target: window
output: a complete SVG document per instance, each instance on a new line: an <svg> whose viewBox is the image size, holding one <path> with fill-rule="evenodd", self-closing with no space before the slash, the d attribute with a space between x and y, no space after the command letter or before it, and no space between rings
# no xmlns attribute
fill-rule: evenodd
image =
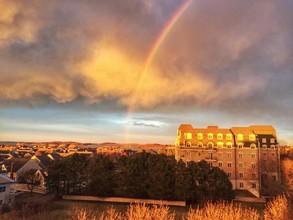
<svg viewBox="0 0 293 220"><path fill-rule="evenodd" d="M213 143L209 142L207 146L208 149L213 149Z"/></svg>
<svg viewBox="0 0 293 220"><path fill-rule="evenodd" d="M239 158L243 158L243 153L239 153L238 156Z"/></svg>
<svg viewBox="0 0 293 220"><path fill-rule="evenodd" d="M211 133L208 134L208 138L209 140L213 139L213 134Z"/></svg>
<svg viewBox="0 0 293 220"><path fill-rule="evenodd" d="M191 147L191 142L187 142L186 145L187 147Z"/></svg>
<svg viewBox="0 0 293 220"><path fill-rule="evenodd" d="M232 176L230 172L227 173L229 178L231 178L231 176Z"/></svg>
<svg viewBox="0 0 293 220"><path fill-rule="evenodd" d="M266 149L264 148L267 148L267 145L263 144L262 147L262 148Z"/></svg>
<svg viewBox="0 0 293 220"><path fill-rule="evenodd" d="M256 145L255 144L251 144L250 147L251 149L255 149L256 147Z"/></svg>
<svg viewBox="0 0 293 220"><path fill-rule="evenodd" d="M3 192L5 192L6 188L6 186L2 186L1 188L0 186L0 193Z"/></svg>
<svg viewBox="0 0 293 220"><path fill-rule="evenodd" d="M262 138L262 143L266 143L266 138Z"/></svg>
<svg viewBox="0 0 293 220"><path fill-rule="evenodd" d="M256 154L251 154L251 158L255 159L256 158Z"/></svg>
<svg viewBox="0 0 293 220"><path fill-rule="evenodd" d="M266 157L268 155L265 153L263 153L263 156Z"/></svg>
<svg viewBox="0 0 293 220"><path fill-rule="evenodd" d="M270 155L273 157L276 155L273 153Z"/></svg>
<svg viewBox="0 0 293 220"><path fill-rule="evenodd" d="M198 133L197 135L197 139L201 140L202 138L203 140L203 134L202 133Z"/></svg>
<svg viewBox="0 0 293 220"><path fill-rule="evenodd" d="M256 183L252 183L251 186L252 188L256 188Z"/></svg>
<svg viewBox="0 0 293 220"><path fill-rule="evenodd" d="M228 167L232 167L232 163L230 162L228 162Z"/></svg>
<svg viewBox="0 0 293 220"><path fill-rule="evenodd" d="M255 179L256 179L256 173L252 173L252 178Z"/></svg>
<svg viewBox="0 0 293 220"><path fill-rule="evenodd" d="M201 148L203 147L203 143L200 142L196 145Z"/></svg>
<svg viewBox="0 0 293 220"><path fill-rule="evenodd" d="M218 142L217 145L218 148L222 148L223 147L223 143L222 142Z"/></svg>
<svg viewBox="0 0 293 220"><path fill-rule="evenodd" d="M244 177L244 173L240 172L242 173L239 173L239 177L242 178Z"/></svg>
<svg viewBox="0 0 293 220"><path fill-rule="evenodd" d="M244 183L242 182L241 181L239 185L241 189L242 188L244 187Z"/></svg>
<svg viewBox="0 0 293 220"><path fill-rule="evenodd" d="M223 163L221 162L219 162L218 165L219 167L223 167Z"/></svg>
<svg viewBox="0 0 293 220"><path fill-rule="evenodd" d="M274 144L275 143L275 139L273 138L271 138L270 141L270 143Z"/></svg>
<svg viewBox="0 0 293 220"><path fill-rule="evenodd" d="M238 148L243 148L243 143L239 143L237 144Z"/></svg>
<svg viewBox="0 0 293 220"><path fill-rule="evenodd" d="M275 149L275 145L271 145L271 149Z"/></svg>
<svg viewBox="0 0 293 220"><path fill-rule="evenodd" d="M254 168L256 167L255 163L251 163L251 167Z"/></svg>
<svg viewBox="0 0 293 220"><path fill-rule="evenodd" d="M230 153L227 153L227 157L232 158L232 153L228 152Z"/></svg>
<svg viewBox="0 0 293 220"><path fill-rule="evenodd" d="M0 205L4 204L3 203L2 199L1 201L0 199Z"/></svg>
<svg viewBox="0 0 293 220"><path fill-rule="evenodd" d="M217 138L218 140L222 140L223 138L223 136L220 132L218 135L217 133Z"/></svg>
<svg viewBox="0 0 293 220"><path fill-rule="evenodd" d="M226 143L227 148L232 148L232 143L228 142L229 143Z"/></svg>
<svg viewBox="0 0 293 220"><path fill-rule="evenodd" d="M226 139L228 140L232 140L232 134L226 134Z"/></svg>
<svg viewBox="0 0 293 220"><path fill-rule="evenodd" d="M192 133L187 133L186 139L187 138L188 139L192 139Z"/></svg>
<svg viewBox="0 0 293 220"><path fill-rule="evenodd" d="M208 154L208 159L213 159L213 154L211 153Z"/></svg>
<svg viewBox="0 0 293 220"><path fill-rule="evenodd" d="M256 139L254 134L250 134L249 137L250 142L251 141L255 141L255 139Z"/></svg>
<svg viewBox="0 0 293 220"><path fill-rule="evenodd" d="M243 139L243 134L238 134L237 136L237 140L242 141Z"/></svg>
<svg viewBox="0 0 293 220"><path fill-rule="evenodd" d="M223 155L222 151L221 153L220 151L218 154L218 157L222 157Z"/></svg>
<svg viewBox="0 0 293 220"><path fill-rule="evenodd" d="M239 168L243 168L243 162L239 162Z"/></svg>

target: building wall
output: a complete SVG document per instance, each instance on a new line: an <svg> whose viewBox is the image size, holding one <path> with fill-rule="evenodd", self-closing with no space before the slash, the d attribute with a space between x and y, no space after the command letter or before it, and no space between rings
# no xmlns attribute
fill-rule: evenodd
<svg viewBox="0 0 293 220"><path fill-rule="evenodd" d="M211 166L217 166L227 173L233 185L233 189L242 189L247 190L259 197L260 187L260 175L267 171L271 174L276 174L276 178L278 178L278 158L277 141L276 137L271 134L269 136L265 136L268 140L266 141L267 147L263 149L263 143L260 142L260 138L264 140L263 134L259 134L259 128L262 126L244 127L234 127L230 129L222 129L215 126L210 126L206 128L194 128L190 125L181 125L178 130L175 145L175 158L178 160L183 160L184 162L193 161L198 162L205 159ZM268 145L269 140L272 144ZM270 132L275 134L275 131ZM254 131L255 127L257 131ZM265 127L269 130L267 126Z"/></svg>

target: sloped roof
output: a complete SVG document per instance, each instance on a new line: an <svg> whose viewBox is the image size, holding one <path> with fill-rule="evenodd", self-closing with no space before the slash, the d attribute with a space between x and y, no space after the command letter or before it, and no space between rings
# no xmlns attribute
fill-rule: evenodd
<svg viewBox="0 0 293 220"><path fill-rule="evenodd" d="M240 134L246 135L253 134L253 132L251 128L249 127L232 127L231 130L235 135Z"/></svg>
<svg viewBox="0 0 293 220"><path fill-rule="evenodd" d="M14 181L8 177L0 174L0 184L14 183Z"/></svg>
<svg viewBox="0 0 293 220"><path fill-rule="evenodd" d="M4 164L6 167L7 171L11 171L11 165L13 162L13 169L12 171L15 172L16 172L22 167L29 161L30 161L30 159L22 158L18 158L12 157L14 158L9 159L4 162Z"/></svg>
<svg viewBox="0 0 293 220"><path fill-rule="evenodd" d="M62 158L59 154L60 153L53 153L49 155L53 157L52 158L56 161L57 161Z"/></svg>
<svg viewBox="0 0 293 220"><path fill-rule="evenodd" d="M179 126L179 130L192 130L193 128L191 124L182 124Z"/></svg>
<svg viewBox="0 0 293 220"><path fill-rule="evenodd" d="M54 164L54 160L53 160L46 155L44 154L43 154L39 156L36 156L38 159L42 164L43 165L47 168L50 166Z"/></svg>
<svg viewBox="0 0 293 220"><path fill-rule="evenodd" d="M263 135L268 135L270 134L275 136L276 138L276 130L272 127L274 126L268 125L253 125L249 127L255 132L253 133Z"/></svg>

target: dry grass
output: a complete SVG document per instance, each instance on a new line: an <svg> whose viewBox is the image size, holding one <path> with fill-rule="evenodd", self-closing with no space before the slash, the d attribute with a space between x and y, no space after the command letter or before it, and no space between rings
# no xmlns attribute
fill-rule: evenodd
<svg viewBox="0 0 293 220"><path fill-rule="evenodd" d="M255 220L259 219L259 215L257 211L255 209L251 209L243 208L239 205L234 205L230 203L224 202L219 202L214 204L210 202L209 202L201 209L190 209L187 216L187 220L208 220L212 219L223 220L243 220L245 215L245 219L254 220Z"/></svg>
<svg viewBox="0 0 293 220"><path fill-rule="evenodd" d="M125 219L130 220L155 220L153 219L160 220L174 220L175 218L175 213L171 213L169 209L169 207L161 205L155 205L151 206L151 207L144 204L133 204L135 205L130 205L126 213Z"/></svg>
<svg viewBox="0 0 293 220"><path fill-rule="evenodd" d="M232 204L227 202L223 202L214 203L208 202L203 208L191 209L187 212L187 217L182 217L183 220L240 220L244 219L251 220L257 220L261 219L268 220L290 220L293 216L291 216L289 202L285 196L279 196L267 203L264 211L264 215L262 216L258 213L256 209L245 208L238 204ZM76 206L69 211L67 216L61 219L84 220L175 220L175 213L170 211L169 206L159 205L155 205L151 206L143 204L133 204L128 207L127 211L120 212L112 207L108 208L104 211L100 211L96 209L88 208L82 208ZM41 207L37 211L28 205L23 207L20 210L8 213L4 216L0 216L0 219L5 219L9 220L18 219L52 219L49 214Z"/></svg>
<svg viewBox="0 0 293 220"><path fill-rule="evenodd" d="M71 210L70 216L72 220L174 220L175 218L175 213L171 213L168 206L158 205L148 206L144 204L133 204L128 207L128 208L125 214L121 213L117 211L112 207L107 209L106 211L98 213L84 208L80 208L76 207Z"/></svg>
<svg viewBox="0 0 293 220"><path fill-rule="evenodd" d="M278 196L273 200L269 202L266 204L266 208L264 212L264 219L267 220L278 220L291 219L293 216L290 216L290 209L287 198L283 195L284 196Z"/></svg>

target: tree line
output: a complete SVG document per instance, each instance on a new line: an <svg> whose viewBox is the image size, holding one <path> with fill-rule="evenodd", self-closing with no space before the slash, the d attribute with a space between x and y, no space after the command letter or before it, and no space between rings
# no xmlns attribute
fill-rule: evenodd
<svg viewBox="0 0 293 220"><path fill-rule="evenodd" d="M69 157L60 160L50 167L48 172L47 185L49 187L60 195L65 194L74 194L80 192L85 195L108 196L114 196L136 198L172 200L185 200L191 203L195 203L207 200L231 200L233 197L232 185L226 173L217 167L210 167L208 163L204 161L196 162L191 161L186 164L182 161L177 161L172 157L160 154L156 155L143 152L127 156L119 156L112 158L106 155L98 154L94 158L89 158L84 155L79 155L75 154Z"/></svg>

